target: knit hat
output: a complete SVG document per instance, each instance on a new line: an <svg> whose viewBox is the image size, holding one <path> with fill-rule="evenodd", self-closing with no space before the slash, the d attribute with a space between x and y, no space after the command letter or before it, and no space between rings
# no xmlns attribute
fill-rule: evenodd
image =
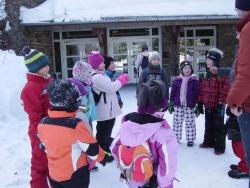
<svg viewBox="0 0 250 188"><path fill-rule="evenodd" d="M147 45L145 43L142 47L142 52L147 51L149 50Z"/></svg>
<svg viewBox="0 0 250 188"><path fill-rule="evenodd" d="M47 56L43 53L35 49L31 49L30 47L26 46L25 46L22 51L22 52L24 56L25 64L29 71L30 72L35 73L49 64L49 60Z"/></svg>
<svg viewBox="0 0 250 188"><path fill-rule="evenodd" d="M180 70L182 75L183 73L183 68L186 66L190 66L191 68L191 74L193 74L193 72L192 63L189 61L184 61L180 63Z"/></svg>
<svg viewBox="0 0 250 188"><path fill-rule="evenodd" d="M74 65L72 75L73 73L73 77L79 80L85 84L87 85L91 85L92 81L91 82L92 78L92 70L91 65L81 61L77 61Z"/></svg>
<svg viewBox="0 0 250 188"><path fill-rule="evenodd" d="M148 113L152 114L162 108L166 108L167 106L166 89L166 85L163 81L159 80L151 80L147 82L140 85L139 92L138 91L137 101L138 109L139 113Z"/></svg>
<svg viewBox="0 0 250 188"><path fill-rule="evenodd" d="M248 0L235 0L235 7L240 10L246 11L250 11L250 1Z"/></svg>
<svg viewBox="0 0 250 188"><path fill-rule="evenodd" d="M159 59L160 61L161 57L160 54L156 51L152 51L154 52L149 53L149 60L150 64L154 59Z"/></svg>
<svg viewBox="0 0 250 188"><path fill-rule="evenodd" d="M105 56L104 59L105 59L104 63L105 65L105 69L109 69L108 68L113 60L114 61L115 61L114 58L113 58L109 56Z"/></svg>
<svg viewBox="0 0 250 188"><path fill-rule="evenodd" d="M104 59L101 53L97 51L94 51L90 52L87 58L88 59L88 63L91 65L92 69L97 70L99 66L103 63L104 63Z"/></svg>
<svg viewBox="0 0 250 188"><path fill-rule="evenodd" d="M73 86L70 82L57 79L55 80L54 80L48 85L47 90L49 98L49 101L52 107L52 110L63 111L74 112L77 110L80 103L80 99L81 99L79 91L77 91L77 88Z"/></svg>
<svg viewBox="0 0 250 188"><path fill-rule="evenodd" d="M217 66L219 66L219 63L222 59L224 54L221 50L216 48L213 48L208 52L207 57L208 58L214 61L215 66L219 67Z"/></svg>

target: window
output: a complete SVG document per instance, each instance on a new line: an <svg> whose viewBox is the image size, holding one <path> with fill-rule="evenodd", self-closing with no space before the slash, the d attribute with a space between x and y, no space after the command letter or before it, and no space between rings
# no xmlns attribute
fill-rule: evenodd
<svg viewBox="0 0 250 188"><path fill-rule="evenodd" d="M118 29L110 30L110 37L114 37L129 36L149 36L150 34L150 29L148 28L142 28L138 29Z"/></svg>
<svg viewBox="0 0 250 188"><path fill-rule="evenodd" d="M62 32L62 38L65 39L70 39L85 38L95 38L98 36L92 33L94 32L90 31L70 31L68 32Z"/></svg>

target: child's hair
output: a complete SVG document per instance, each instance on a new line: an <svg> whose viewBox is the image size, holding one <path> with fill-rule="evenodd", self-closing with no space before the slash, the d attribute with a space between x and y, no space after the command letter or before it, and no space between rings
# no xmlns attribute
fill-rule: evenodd
<svg viewBox="0 0 250 188"><path fill-rule="evenodd" d="M141 84L138 92L137 101L138 109L139 113L147 113L152 114L158 111L159 110L167 107L166 89L166 85L163 81L159 80L150 80L145 83Z"/></svg>
<svg viewBox="0 0 250 188"><path fill-rule="evenodd" d="M55 80L54 80L48 85L47 90L49 98L49 101L51 105L52 110L62 111L73 112L77 111L78 108L81 100L80 93L75 86L73 86L70 82L57 79Z"/></svg>
<svg viewBox="0 0 250 188"><path fill-rule="evenodd" d="M191 68L191 75L192 75L194 71L193 70L192 63L189 61L182 61L180 64L180 71L182 75L184 75L183 70L184 67L186 66L190 66Z"/></svg>

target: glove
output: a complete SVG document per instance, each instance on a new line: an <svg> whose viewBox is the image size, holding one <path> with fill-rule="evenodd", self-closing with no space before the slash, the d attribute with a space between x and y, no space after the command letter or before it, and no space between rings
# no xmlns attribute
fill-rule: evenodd
<svg viewBox="0 0 250 188"><path fill-rule="evenodd" d="M199 114L204 114L203 103L199 102L198 103L196 106L196 107L199 112Z"/></svg>
<svg viewBox="0 0 250 188"><path fill-rule="evenodd" d="M129 78L128 73L127 75L126 73L121 75L116 79L119 80L122 85L122 86L126 84L129 80Z"/></svg>
<svg viewBox="0 0 250 188"><path fill-rule="evenodd" d="M172 114L174 111L174 106L173 102L170 102L168 108L169 113Z"/></svg>
<svg viewBox="0 0 250 188"><path fill-rule="evenodd" d="M220 102L217 106L217 112L219 117L224 117L225 113L225 105L221 103Z"/></svg>

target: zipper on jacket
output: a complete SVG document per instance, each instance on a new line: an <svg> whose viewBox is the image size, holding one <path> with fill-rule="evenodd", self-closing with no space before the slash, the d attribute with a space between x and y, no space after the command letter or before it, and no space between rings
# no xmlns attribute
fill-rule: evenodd
<svg viewBox="0 0 250 188"><path fill-rule="evenodd" d="M110 117L112 117L112 100L111 102L111 106L110 113Z"/></svg>

